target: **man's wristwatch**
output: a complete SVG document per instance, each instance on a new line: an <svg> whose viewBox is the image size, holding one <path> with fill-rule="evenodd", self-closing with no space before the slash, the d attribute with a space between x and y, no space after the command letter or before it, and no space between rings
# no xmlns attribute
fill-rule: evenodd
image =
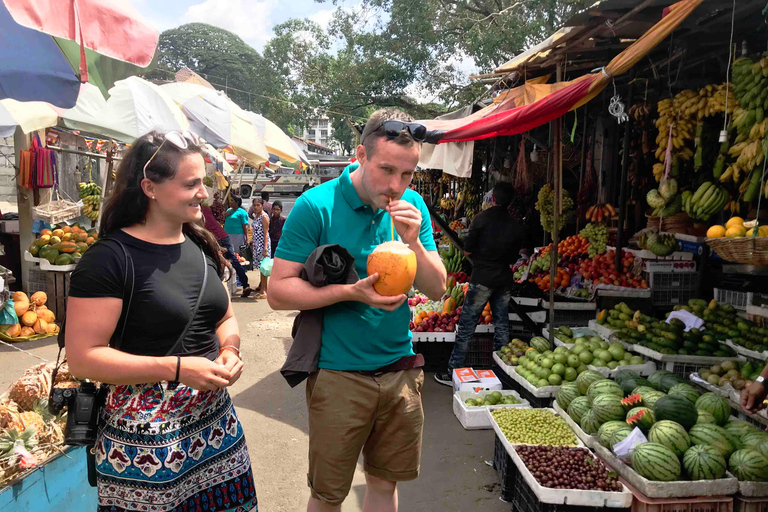
<svg viewBox="0 0 768 512"><path fill-rule="evenodd" d="M760 376L758 376L754 381L760 383L763 387L764 390L768 391L768 382L764 377Z"/></svg>

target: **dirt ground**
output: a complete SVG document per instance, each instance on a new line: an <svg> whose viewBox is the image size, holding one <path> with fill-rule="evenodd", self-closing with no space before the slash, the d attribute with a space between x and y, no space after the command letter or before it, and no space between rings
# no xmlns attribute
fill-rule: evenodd
<svg viewBox="0 0 768 512"><path fill-rule="evenodd" d="M264 300L235 299L234 309L242 332L241 348L246 364L243 376L230 390L244 428L252 460L261 512L292 512L305 510L309 492L306 483L308 433L303 384L291 390L279 372L291 343L290 332L295 313L273 312ZM499 490L496 472L486 463L493 458L493 434L492 430L464 431L452 411L452 390L436 383L428 373L423 394L425 420L421 475L417 480L399 485L401 511L475 511L492 512L509 511L512 506L499 500ZM21 344L27 354L0 344L0 389L5 389L28 367L39 361L32 355L53 361L57 351L55 338ZM359 464L350 494L341 509L345 512L360 512L365 489L364 476Z"/></svg>

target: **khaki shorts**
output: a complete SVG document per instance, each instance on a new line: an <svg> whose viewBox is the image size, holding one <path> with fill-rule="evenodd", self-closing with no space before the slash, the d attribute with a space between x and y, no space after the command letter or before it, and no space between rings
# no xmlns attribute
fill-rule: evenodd
<svg viewBox="0 0 768 512"><path fill-rule="evenodd" d="M357 461L362 450L364 458L364 471L373 476L394 482L416 479L419 473L423 423L424 419L421 398L424 376L419 368L383 374L377 377L363 375L359 373L327 370L322 369L310 376L307 383L306 392L309 415L309 463L308 482L313 497L330 504L342 504L350 489Z"/></svg>

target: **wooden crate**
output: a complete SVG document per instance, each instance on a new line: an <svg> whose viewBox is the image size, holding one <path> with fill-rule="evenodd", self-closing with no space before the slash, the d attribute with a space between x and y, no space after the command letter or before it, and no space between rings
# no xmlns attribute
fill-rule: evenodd
<svg viewBox="0 0 768 512"><path fill-rule="evenodd" d="M26 284L26 290L29 295L37 291L43 291L47 294L48 298L46 305L54 314L58 322L63 321L66 313L66 305L70 284L70 272L59 272L31 269L29 272L29 278Z"/></svg>

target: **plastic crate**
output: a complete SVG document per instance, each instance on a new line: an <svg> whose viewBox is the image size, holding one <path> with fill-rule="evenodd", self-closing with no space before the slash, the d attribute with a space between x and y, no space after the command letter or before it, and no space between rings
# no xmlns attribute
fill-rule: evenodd
<svg viewBox="0 0 768 512"><path fill-rule="evenodd" d="M521 391L522 387L518 382L513 379L506 373L505 369L501 368L495 361L492 367L492 369L502 383L503 389L510 389L519 392ZM532 403L531 406L535 407Z"/></svg>
<svg viewBox="0 0 768 512"><path fill-rule="evenodd" d="M734 506L734 501L733 497L727 496L708 496L684 498L649 498L647 497L622 479L622 483L633 493L634 498L632 503L631 512L733 512Z"/></svg>
<svg viewBox="0 0 768 512"><path fill-rule="evenodd" d="M517 322L509 321L509 327L510 339L516 338L520 338L525 341L537 335L534 332L530 330L521 322Z"/></svg>
<svg viewBox="0 0 768 512"><path fill-rule="evenodd" d="M476 369L487 369L492 367L493 363L492 353L494 348L494 339L493 334L475 334L470 344L464 365Z"/></svg>
<svg viewBox="0 0 768 512"><path fill-rule="evenodd" d="M508 472L512 477L512 487L514 490L512 497L512 511L517 512L600 512L611 511L616 512L625 511L629 512L629 509L619 509L599 507L587 507L567 505L560 505L548 504L540 502L534 492L527 483L522 474L516 470Z"/></svg>
<svg viewBox="0 0 768 512"><path fill-rule="evenodd" d="M66 313L66 305L70 283L70 272L53 272L34 269L30 269L26 283L26 288L27 294L31 296L34 292L41 291L45 292L47 296L46 307L53 312L58 321L63 321Z"/></svg>
<svg viewBox="0 0 768 512"><path fill-rule="evenodd" d="M657 366L661 369L664 364L668 365L664 368L676 375L682 376L687 379L691 373L698 373L700 369L708 368L712 366L712 364L700 364L686 363L674 362L676 363L657 363ZM673 366L670 370L669 366L670 364Z"/></svg>
<svg viewBox="0 0 768 512"><path fill-rule="evenodd" d="M736 495L734 497L733 512L768 512L768 497L757 497L753 498Z"/></svg>
<svg viewBox="0 0 768 512"><path fill-rule="evenodd" d="M426 371L445 371L447 370L454 343L450 342L413 342L413 349L415 353L419 353L423 355L425 360L425 364L423 368Z"/></svg>
<svg viewBox="0 0 768 512"><path fill-rule="evenodd" d="M714 298L717 303L723 303L732 305L736 309L744 310L753 303L754 294L751 292L747 292L731 290L719 288L714 288Z"/></svg>
<svg viewBox="0 0 768 512"><path fill-rule="evenodd" d="M595 309L587 310L578 310L556 309L554 313L554 322L551 322L547 311L547 325L557 327L564 326L568 327L579 326L584 326L588 324L590 320L595 319L596 315Z"/></svg>
<svg viewBox="0 0 768 512"><path fill-rule="evenodd" d="M651 289L652 299L654 306L672 306L680 304L685 304L692 298L698 298L699 276L698 272L646 272L644 275L648 282Z"/></svg>
<svg viewBox="0 0 768 512"><path fill-rule="evenodd" d="M495 439L493 465L499 479L500 489L500 499L505 502L512 502L513 500L515 478L514 474L517 470L510 456L507 452L500 439L496 435Z"/></svg>

